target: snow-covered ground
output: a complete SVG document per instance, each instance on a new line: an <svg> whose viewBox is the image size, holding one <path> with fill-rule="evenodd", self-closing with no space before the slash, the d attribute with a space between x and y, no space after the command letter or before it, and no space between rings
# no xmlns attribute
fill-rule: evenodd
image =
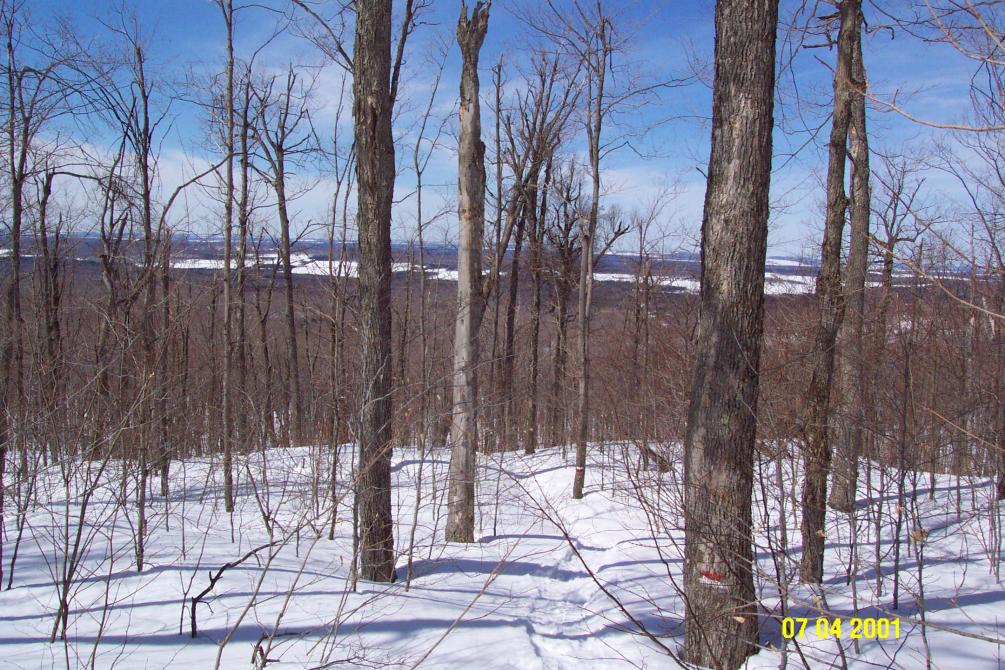
<svg viewBox="0 0 1005 670"><path fill-rule="evenodd" d="M531 457L516 453L480 457L476 543L444 545L446 453L395 452L393 506L399 580L389 585L361 582L350 591L351 503L344 477L339 488L334 541L328 539L331 508L325 483L331 453L320 449L278 449L236 458L237 497L234 515L224 512L218 462L197 457L173 465L170 496L160 497L157 477L151 479L144 571L135 571L136 480L130 477L123 492L120 463L67 463L44 470L26 517L12 588L0 593L0 667L243 668L267 658L271 667L587 668L673 668L683 640L682 562L683 540L679 475L643 467L631 445L591 449L585 498L571 501L572 457L552 448ZM799 534L794 502L798 487L789 466L776 474L772 461L763 461L754 509L758 590L762 604L762 650L747 667L842 667L842 654L849 668L922 667L975 669L999 667L1004 658L1005 591L991 570L1001 555L1001 510L991 505L991 481L938 476L931 492L927 475L905 479L917 484L917 506L911 505L904 530L924 528L923 555L901 542L898 610L892 609L894 556L892 538L897 506L893 471L871 468L872 494L863 485L854 534L845 515L830 515L824 594L798 584ZM817 639L812 622L822 608L838 615L900 617L902 637L885 641ZM70 606L65 641L50 642L66 567L86 499L78 568L68 587ZM789 614L812 617L805 639L785 645L780 635L781 591L788 589ZM258 548L259 552L225 571L197 607L198 638L190 637L191 603L223 566ZM5 581L17 533L15 499L7 498L3 561ZM852 537L857 538L857 578L846 584ZM350 452L341 450L340 468L349 468ZM414 576L407 583L409 553Z"/></svg>

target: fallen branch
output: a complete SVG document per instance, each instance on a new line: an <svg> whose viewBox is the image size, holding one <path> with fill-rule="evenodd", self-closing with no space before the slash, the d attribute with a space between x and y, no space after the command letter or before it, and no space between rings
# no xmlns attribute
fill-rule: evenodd
<svg viewBox="0 0 1005 670"><path fill-rule="evenodd" d="M241 564L265 549L270 548L280 543L277 540L270 543L265 544L251 550L237 560L226 563L214 574L212 570L208 572L210 583L204 590L191 599L190 615L191 623L191 638L197 638L197 606L214 588L216 584L222 577L225 571Z"/></svg>

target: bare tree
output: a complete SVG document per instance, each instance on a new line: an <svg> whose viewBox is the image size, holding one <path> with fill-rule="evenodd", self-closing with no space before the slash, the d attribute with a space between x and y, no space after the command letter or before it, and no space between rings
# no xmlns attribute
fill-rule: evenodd
<svg viewBox="0 0 1005 670"><path fill-rule="evenodd" d="M454 349L452 422L450 434L451 448L449 483L448 518L444 533L447 541L471 543L474 539L474 495L475 461L478 446L477 403L479 352L478 333L483 314L485 298L482 285L481 250L483 242L485 187L484 145L481 139L478 60L488 25L491 0L476 3L469 18L467 5L462 0L456 38L462 54L462 69L460 87L460 132L458 154L458 194L459 230L457 309Z"/></svg>
<svg viewBox="0 0 1005 670"><path fill-rule="evenodd" d="M224 326L224 356L222 384L222 424L221 429L224 482L224 509L229 513L234 511L232 449L232 410L234 391L232 377L234 362L232 328L232 287L231 262L233 243L234 200L235 186L233 163L235 150L234 89L234 11L233 0L217 0L224 22L226 34L226 80L223 105L225 136L224 150L226 154L224 194L224 256L223 274Z"/></svg>
<svg viewBox="0 0 1005 670"><path fill-rule="evenodd" d="M630 135L640 133L639 128L613 135L610 127L617 125L618 117L653 100L660 89L680 83L676 80L652 81L641 77L626 63L625 55L634 39L619 23L616 13L602 0L587 2L575 1L570 8L560 7L548 0L544 16L530 19L532 26L550 40L582 69L583 127L585 131L590 175L590 203L577 227L581 248L578 289L578 332L577 349L578 375L576 429L576 465L572 496L581 499L585 480L586 448L589 435L590 401L590 334L593 288L593 270L596 262L597 236L602 182L601 163L606 156L631 143ZM616 238L629 232L627 227Z"/></svg>
<svg viewBox="0 0 1005 670"><path fill-rule="evenodd" d="M801 577L804 582L816 583L822 580L825 539L826 489L831 459L829 433L831 392L835 357L835 342L843 317L844 305L840 273L841 249L846 210L845 179L848 134L851 123L852 110L854 45L860 40L861 13L859 0L842 0L839 6L839 26L837 64L834 71L834 101L828 156L826 217L816 292L819 312L814 334L813 369L809 387L805 448L805 467L802 497L802 540Z"/></svg>
<svg viewBox="0 0 1005 670"><path fill-rule="evenodd" d="M26 231L25 209L26 189L37 170L46 171L34 163L45 163L38 155L37 141L53 119L70 109L65 100L71 85L60 75L70 56L59 56L60 50L50 45L29 45L35 34L31 27L32 20L25 0L1 0L0 8L0 39L3 43L4 55L0 63L4 89L0 102L0 130L3 134L2 171L9 210L3 220L10 242L10 270L3 279L3 324L0 330L0 463L0 513L2 513L6 488L5 471L8 446L18 444L24 449L22 420L25 412L24 316L22 310L22 237Z"/></svg>
<svg viewBox="0 0 1005 670"><path fill-rule="evenodd" d="M752 571L751 500L759 366L763 318L763 290L772 145L777 0L719 0L716 5L715 71L713 89L712 145L702 227L702 278L696 361L685 442L685 539L686 660L697 665L736 669L754 651L758 627Z"/></svg>
<svg viewBox="0 0 1005 670"><path fill-rule="evenodd" d="M603 126L606 117L610 111L610 101L606 89L609 63L614 49L614 27L609 16L597 0L594 12L581 34L577 34L586 71L587 134L591 175L591 196L588 220L580 223L579 230L581 255L578 302L579 339L577 348L579 360L578 404L576 442L576 464L572 496L577 499L582 498L585 479L586 451L589 426L590 360L590 335L594 260L593 253L597 228L601 182L600 168Z"/></svg>
<svg viewBox="0 0 1005 670"><path fill-rule="evenodd" d="M360 405L357 432L360 458L358 475L354 479L358 512L360 576L377 582L394 580L394 547L392 534L390 464L392 455L391 267L390 230L395 167L391 122L407 40L415 28L417 14L428 5L428 1L405 0L398 40L392 57L391 25L393 4L390 0L362 0L355 3L355 39L351 58L344 45L347 7L341 7L333 19L323 17L306 0L293 0L293 5L308 16L314 27L309 37L328 58L353 73L354 154L357 189L357 221L359 252L359 326L362 363Z"/></svg>
<svg viewBox="0 0 1005 670"><path fill-rule="evenodd" d="M514 195L519 198L521 228L526 228L530 251L530 268L532 277L531 352L528 395L530 412L524 445L526 453L534 453L538 440L538 388L540 372L540 325L543 277L543 237L549 210L547 194L552 174L551 166L557 149L567 133L568 122L579 96L579 87L576 81L577 72L561 67L561 58L542 51L534 55L532 72L527 78L531 89L524 95L518 95L515 113L506 117L506 131L510 166L514 173ZM516 307L516 275L518 255L514 250L506 324L506 355L503 367L505 390L503 401L507 404L506 415L510 423L515 420L515 402L512 379L515 356L513 349L513 336ZM517 231L517 241L521 239L523 231Z"/></svg>
<svg viewBox="0 0 1005 670"><path fill-rule="evenodd" d="M390 297L391 264L390 241L391 208L395 171L391 116L393 100L391 57L391 24L392 2L388 0L359 0L356 4L356 29L352 65L356 156L357 218L360 261L359 271L362 384L360 419L358 430L360 466L356 489L360 521L359 565L362 578L375 581L392 581L394 577L394 547L392 533L390 476L391 448L391 320Z"/></svg>
<svg viewBox="0 0 1005 670"><path fill-rule="evenodd" d="M286 338L288 360L286 374L288 410L287 444L298 445L303 438L303 418L300 360L293 285L291 220L289 204L293 197L289 188L289 171L293 164L316 151L314 130L311 123L309 105L312 83L302 83L301 77L290 64L284 77L272 76L257 90L251 91L256 100L257 122L250 127L257 140L259 150L267 165L266 177L274 192L280 228L279 255L284 279Z"/></svg>
<svg viewBox="0 0 1005 670"><path fill-rule="evenodd" d="M869 147L866 120L865 98L862 92L866 77L860 32L853 46L852 73L855 90L851 102L851 121L849 131L849 156L852 162L850 209L850 240L843 289L845 313L838 336L837 383L840 403L833 413L836 464L829 501L830 507L848 513L854 509L858 478L858 460L862 450L865 421L867 374L864 339L866 281L868 272L871 201Z"/></svg>

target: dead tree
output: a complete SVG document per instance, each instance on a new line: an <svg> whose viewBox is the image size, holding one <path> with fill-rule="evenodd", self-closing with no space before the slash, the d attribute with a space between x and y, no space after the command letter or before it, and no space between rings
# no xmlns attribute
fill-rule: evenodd
<svg viewBox="0 0 1005 670"><path fill-rule="evenodd" d="M716 5L716 28L712 136L702 228L702 277L695 372L692 387L685 443L685 543L686 660L697 665L736 669L756 648L758 624L752 570L751 500L760 350L763 327L763 290L772 145L777 0L719 0Z"/></svg>
<svg viewBox="0 0 1005 670"><path fill-rule="evenodd" d="M475 462L478 443L477 417L477 397L479 354L478 332L483 314L485 297L482 283L481 250L483 238L485 190L484 144L481 139L478 62L481 47L487 30L491 0L476 3L469 19L467 5L462 1L456 34L462 57L460 92L460 133L458 155L458 199L459 221L458 279L453 372L453 406L450 436L451 450L449 477L448 519L445 529L445 540L455 542L472 542L474 538L474 494Z"/></svg>

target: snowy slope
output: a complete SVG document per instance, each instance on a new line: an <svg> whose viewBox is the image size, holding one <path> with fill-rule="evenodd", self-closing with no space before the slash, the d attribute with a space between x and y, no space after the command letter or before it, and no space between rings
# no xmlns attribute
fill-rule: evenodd
<svg viewBox="0 0 1005 670"><path fill-rule="evenodd" d="M400 450L395 455L395 537L400 553L397 584L360 583L356 593L348 591L351 548L350 500L340 488L335 540L328 540L329 505L324 480L330 454L319 449L278 450L238 458L238 508L232 518L222 510L220 472L209 459L174 464L169 498L162 498L153 479L145 570L135 572L135 479L129 479L129 504L123 509L120 466L114 462L105 467L86 514L81 566L72 585L67 641L50 644L67 537L73 538L89 469L82 463L64 465L74 483L68 491L57 468L47 469L26 522L12 589L0 593L2 667L212 668L243 668L266 656L270 667L315 667L338 661L339 667L520 668L673 667L683 639L681 585L683 538L678 477L640 466L634 447L611 446L591 451L586 498L578 502L568 498L574 468L557 448L536 455L508 454L481 458L478 542L468 546L442 544L446 455ZM793 472L775 473L772 462L759 463L765 487L754 506L764 649L747 663L751 669L781 666L779 581L790 588L790 614L815 617L818 605L841 615L862 614L902 617L901 639L842 644L848 668L925 667L927 641L933 668L997 668L1001 659L999 619L1005 619L1005 592L990 570L993 556L1001 560L1001 540L991 528L990 481L938 477L934 498L929 498L927 475L920 480L918 523L928 531L920 576L917 553L901 555L900 610L891 611L892 567L893 472L871 469L872 486L886 489L885 496L863 490L858 522L859 578L847 586L843 575L850 556L848 519L831 516L824 598L795 582L798 563L798 519L792 511ZM783 659L792 667L842 667L837 643L810 635L797 646L789 642ZM199 638L190 638L190 599L208 586L211 572L272 540L278 544L225 571L198 609ZM419 472L422 476L411 585L404 584ZM15 503L8 502L4 548L5 576L16 536ZM876 546L871 517L881 510L884 525ZM873 558L878 545L883 566L878 583ZM918 614L923 603L927 619L924 638ZM790 547L780 544L783 519ZM349 468L349 452L342 449L342 469ZM90 481L99 479L92 463ZM957 520L957 491L962 502Z"/></svg>

